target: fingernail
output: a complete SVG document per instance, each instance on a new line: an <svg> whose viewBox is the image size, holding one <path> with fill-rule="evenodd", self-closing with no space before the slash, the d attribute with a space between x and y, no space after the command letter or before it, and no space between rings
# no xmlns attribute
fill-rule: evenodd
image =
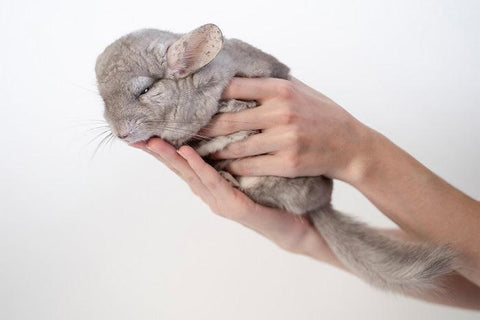
<svg viewBox="0 0 480 320"><path fill-rule="evenodd" d="M160 153L151 146L147 145L146 147L149 151L158 156L160 156Z"/></svg>
<svg viewBox="0 0 480 320"><path fill-rule="evenodd" d="M185 157L183 153L183 150L179 149L177 149L176 152L182 156L184 159Z"/></svg>
<svg viewBox="0 0 480 320"><path fill-rule="evenodd" d="M177 150L177 151L181 156L187 160L190 156L188 155L189 151L187 147L182 147Z"/></svg>

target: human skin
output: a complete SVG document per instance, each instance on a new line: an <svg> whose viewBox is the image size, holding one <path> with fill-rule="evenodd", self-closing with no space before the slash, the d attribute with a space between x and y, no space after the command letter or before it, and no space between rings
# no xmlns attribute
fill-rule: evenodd
<svg viewBox="0 0 480 320"><path fill-rule="evenodd" d="M448 289L442 293L409 294L428 301L480 310L480 203L452 187L382 135L361 123L333 101L297 80L235 78L222 95L226 99L258 100L260 106L256 108L217 116L201 134L209 136L223 135L243 130L262 130L258 134L236 143L213 155L217 159L243 158L231 163L227 170L238 175L274 175L287 177L324 175L347 182L356 188L402 229L385 231L389 234L406 238L412 241L426 240L450 245L459 251L463 266L458 272L447 279ZM262 234L288 251L303 254L344 269L321 237L306 219L301 219L281 210L258 205L241 192L231 186L190 147L184 146L177 150L157 137L146 142L133 145L148 152L166 164L188 183L195 194L210 206L213 212L238 222Z"/></svg>

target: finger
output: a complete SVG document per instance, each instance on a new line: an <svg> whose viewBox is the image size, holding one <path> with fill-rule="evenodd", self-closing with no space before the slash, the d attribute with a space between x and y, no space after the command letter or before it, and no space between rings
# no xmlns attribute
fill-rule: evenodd
<svg viewBox="0 0 480 320"><path fill-rule="evenodd" d="M278 210L261 206L250 200L250 204L248 208L245 207L245 203L241 204L235 203L235 192L241 192L231 187L220 175L216 170L204 162L203 160L191 147L183 146L178 151L188 162L204 184L209 190L218 200L229 204L233 208L244 212L240 215L227 213L227 217L242 223L255 230L272 238L280 231L283 231L289 228L292 222L292 216L288 213L288 217L280 216Z"/></svg>
<svg viewBox="0 0 480 320"><path fill-rule="evenodd" d="M222 99L231 99L252 100L256 100L261 102L267 99L275 97L278 93L281 86L288 80L273 78L241 78L237 77L233 78L229 85L225 90L222 95Z"/></svg>
<svg viewBox="0 0 480 320"><path fill-rule="evenodd" d="M240 141L229 144L226 148L211 155L211 159L232 159L241 158L269 153L279 151L284 147L285 141L282 135L275 132L278 130L270 129L257 134L249 136L245 139Z"/></svg>
<svg viewBox="0 0 480 320"><path fill-rule="evenodd" d="M198 186L204 189L204 194L209 194L207 199L202 198L206 203L211 205L216 201L224 201L233 205L235 209L243 211L240 215L227 213L227 217L241 223L246 226L256 231L277 243L280 247L294 252L308 254L328 251L328 247L315 231L306 219L302 217L293 215L284 211L259 205L255 203L238 190L233 188L219 175L217 171L207 164L201 158L194 150L189 147L182 147L179 151L187 160L181 159L191 165L190 169L195 173L201 182ZM165 158L170 160L163 160L168 163L174 157L169 153L173 148L158 138L148 142L150 149L147 149L145 145L139 147L156 156L163 159L159 154L163 155L168 154Z"/></svg>
<svg viewBox="0 0 480 320"><path fill-rule="evenodd" d="M290 81L296 85L296 87L305 91L307 91L311 93L316 93L317 91L307 85L303 82L296 78L292 76L290 77Z"/></svg>
<svg viewBox="0 0 480 320"><path fill-rule="evenodd" d="M214 117L208 125L199 132L199 134L211 137L225 135L240 131L253 130L261 130L273 127L276 123L275 119L277 118L278 110L276 110L269 105L262 105L255 108L243 110L238 112L226 113L222 113Z"/></svg>
<svg viewBox="0 0 480 320"><path fill-rule="evenodd" d="M178 152L185 158L214 197L219 202L227 203L233 211L240 211L240 213L227 212L223 214L228 218L238 222L262 234L276 243L281 247L290 251L306 254L312 252L319 251L318 244L324 244L318 233L304 217L295 215L282 210L262 206L252 201L244 194L238 190L232 187L219 175L217 171L203 161L203 160L191 147L185 146L180 148ZM325 249L320 248L322 252ZM313 246L314 250L310 250Z"/></svg>
<svg viewBox="0 0 480 320"><path fill-rule="evenodd" d="M157 157L169 167L173 171L179 175L190 187L195 194L201 197L203 201L207 202L207 204L212 202L213 198L194 171L182 157L178 155L174 147L159 138L151 138L146 145L146 151Z"/></svg>
<svg viewBox="0 0 480 320"><path fill-rule="evenodd" d="M208 190L212 195L221 201L224 201L233 195L233 187L212 167L205 162L191 147L187 146L182 146L178 151L180 155L184 158L198 176L202 183Z"/></svg>
<svg viewBox="0 0 480 320"><path fill-rule="evenodd" d="M162 157L162 153L157 150L152 150L152 148L148 146L148 142L139 142L141 143L136 143L130 144L131 146L142 150L151 155L164 164L181 178L183 179L181 172L180 172L174 167L172 165L169 161L167 161ZM166 143L164 142L162 141L162 143Z"/></svg>
<svg viewBox="0 0 480 320"><path fill-rule="evenodd" d="M165 160L158 154L150 150L145 146L144 148L139 148L141 149L155 158L166 166L178 176L182 179L185 180L183 177L182 173L180 172L175 168L168 162Z"/></svg>
<svg viewBox="0 0 480 320"><path fill-rule="evenodd" d="M250 157L245 158L233 161L228 165L226 169L231 173L236 175L245 176L273 176L292 177L294 173L289 169L288 162L282 157L277 154L272 155L265 155Z"/></svg>
<svg viewBox="0 0 480 320"><path fill-rule="evenodd" d="M164 164L168 167L178 175L179 175L179 172L175 170L171 167L166 162L161 156L161 155L154 152L150 150L147 146L147 142L143 141L140 142L130 143L129 142L129 146L139 149L151 155L158 160Z"/></svg>
<svg viewBox="0 0 480 320"><path fill-rule="evenodd" d="M161 139L157 138L151 138L146 145L147 151L160 158L161 162L162 161L174 171L177 172L188 184L195 183L196 185L196 180L195 177L196 175L185 160L177 154L176 149L171 145Z"/></svg>
<svg viewBox="0 0 480 320"><path fill-rule="evenodd" d="M146 148L146 142L144 141L138 141L140 142L129 143L129 145L135 148L142 149Z"/></svg>
<svg viewBox="0 0 480 320"><path fill-rule="evenodd" d="M314 97L321 97L326 100L333 101L328 97L326 96L322 93L309 86L303 82L296 78L292 77L291 76L290 81L296 85L296 88L305 94Z"/></svg>

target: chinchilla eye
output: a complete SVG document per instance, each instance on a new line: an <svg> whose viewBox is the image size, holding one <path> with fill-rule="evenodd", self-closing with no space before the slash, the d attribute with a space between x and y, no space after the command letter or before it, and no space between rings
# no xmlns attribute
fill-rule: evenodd
<svg viewBox="0 0 480 320"><path fill-rule="evenodd" d="M144 89L140 95L141 95L145 94L149 91L150 87L148 87Z"/></svg>

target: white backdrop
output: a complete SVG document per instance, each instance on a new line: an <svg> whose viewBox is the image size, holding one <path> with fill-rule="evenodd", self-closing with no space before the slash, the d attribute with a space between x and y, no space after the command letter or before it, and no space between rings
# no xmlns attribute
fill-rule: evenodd
<svg viewBox="0 0 480 320"><path fill-rule="evenodd" d="M241 38L275 55L291 67L294 75L334 99L365 123L377 129L458 188L478 199L480 195L480 35L480 1L237 1L80 1L72 4L67 1L0 1L0 112L2 121L0 139L0 319L407 319L478 319L479 313L438 306L377 291L352 276L308 258L286 253L254 232L212 214L177 177L149 156L118 142L102 150L90 161L95 143L86 146L95 133L89 130L102 115L102 104L95 87L94 66L96 56L114 39L132 30L148 26L182 33L208 22L217 23L227 37ZM380 227L392 224L357 192L345 184L336 183L334 205Z"/></svg>

